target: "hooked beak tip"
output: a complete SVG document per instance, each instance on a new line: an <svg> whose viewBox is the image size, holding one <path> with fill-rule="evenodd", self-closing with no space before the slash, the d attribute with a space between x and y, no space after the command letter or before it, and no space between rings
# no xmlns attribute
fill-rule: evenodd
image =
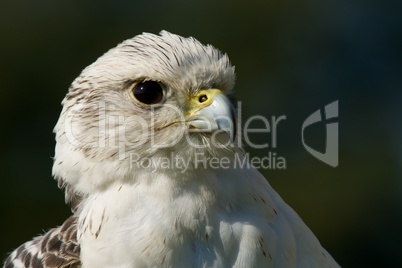
<svg viewBox="0 0 402 268"><path fill-rule="evenodd" d="M229 134L233 143L236 136L236 131L237 127L235 118L235 111L233 106L228 98L222 94L217 94L211 104L201 109L191 116L187 122L188 126L190 132L201 132L210 133L221 130Z"/></svg>

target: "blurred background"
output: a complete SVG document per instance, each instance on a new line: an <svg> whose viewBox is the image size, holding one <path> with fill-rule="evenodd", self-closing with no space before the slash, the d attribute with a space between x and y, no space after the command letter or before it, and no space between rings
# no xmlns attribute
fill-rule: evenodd
<svg viewBox="0 0 402 268"><path fill-rule="evenodd" d="M343 267L402 267L400 255L402 248L402 109L402 52L402 1L345 0L225 1L166 1L158 0L136 1L99 1L0 0L0 116L1 120L0 187L1 232L0 247L0 259L4 258L9 251L43 231L60 224L69 216L70 210L64 203L64 195L58 188L51 175L55 141L52 131L61 110L61 102L70 84L81 70L110 48L123 40L146 31L156 33L163 29L185 36L194 36L202 42L212 44L229 55L237 73L236 96L242 103L242 117L246 118L257 114L266 117L286 115L286 120L279 122L277 147L261 150L250 150L252 156L266 156L270 151L286 159L286 169L269 169L261 170L275 189L298 213L319 239L323 245ZM336 100L339 100L339 167L333 168L316 159L305 150L301 141L301 127L304 120L313 112ZM315 124L306 133L306 141L310 146L325 151L325 124ZM250 136L254 143L271 143L271 135L261 133Z"/></svg>

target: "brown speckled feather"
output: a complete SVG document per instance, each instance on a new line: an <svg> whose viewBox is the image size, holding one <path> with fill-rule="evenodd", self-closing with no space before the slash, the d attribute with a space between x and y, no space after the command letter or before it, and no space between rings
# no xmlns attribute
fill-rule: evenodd
<svg viewBox="0 0 402 268"><path fill-rule="evenodd" d="M37 237L30 241L22 245L12 252L10 256L6 260L4 264L4 268L17 268L21 267L38 268L42 267L47 268L76 268L80 267L80 247L77 241L77 216L71 216L60 227L52 229L42 236Z"/></svg>

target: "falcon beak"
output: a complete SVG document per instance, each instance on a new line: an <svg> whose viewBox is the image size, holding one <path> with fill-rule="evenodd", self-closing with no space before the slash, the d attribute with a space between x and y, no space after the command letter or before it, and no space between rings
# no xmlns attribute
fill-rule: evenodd
<svg viewBox="0 0 402 268"><path fill-rule="evenodd" d="M191 107L187 122L190 132L199 132L212 133L219 130L225 132L229 135L232 142L234 142L236 131L235 110L230 100L217 89L209 89L205 90L201 90L191 101Z"/></svg>

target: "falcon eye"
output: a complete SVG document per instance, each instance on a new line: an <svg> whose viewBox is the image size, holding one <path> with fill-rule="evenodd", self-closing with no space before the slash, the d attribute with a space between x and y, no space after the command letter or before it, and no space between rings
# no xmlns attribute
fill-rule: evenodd
<svg viewBox="0 0 402 268"><path fill-rule="evenodd" d="M161 84L155 81L144 81L142 82L134 83L130 90L133 97L142 104L151 105L160 103L163 99L164 92Z"/></svg>

